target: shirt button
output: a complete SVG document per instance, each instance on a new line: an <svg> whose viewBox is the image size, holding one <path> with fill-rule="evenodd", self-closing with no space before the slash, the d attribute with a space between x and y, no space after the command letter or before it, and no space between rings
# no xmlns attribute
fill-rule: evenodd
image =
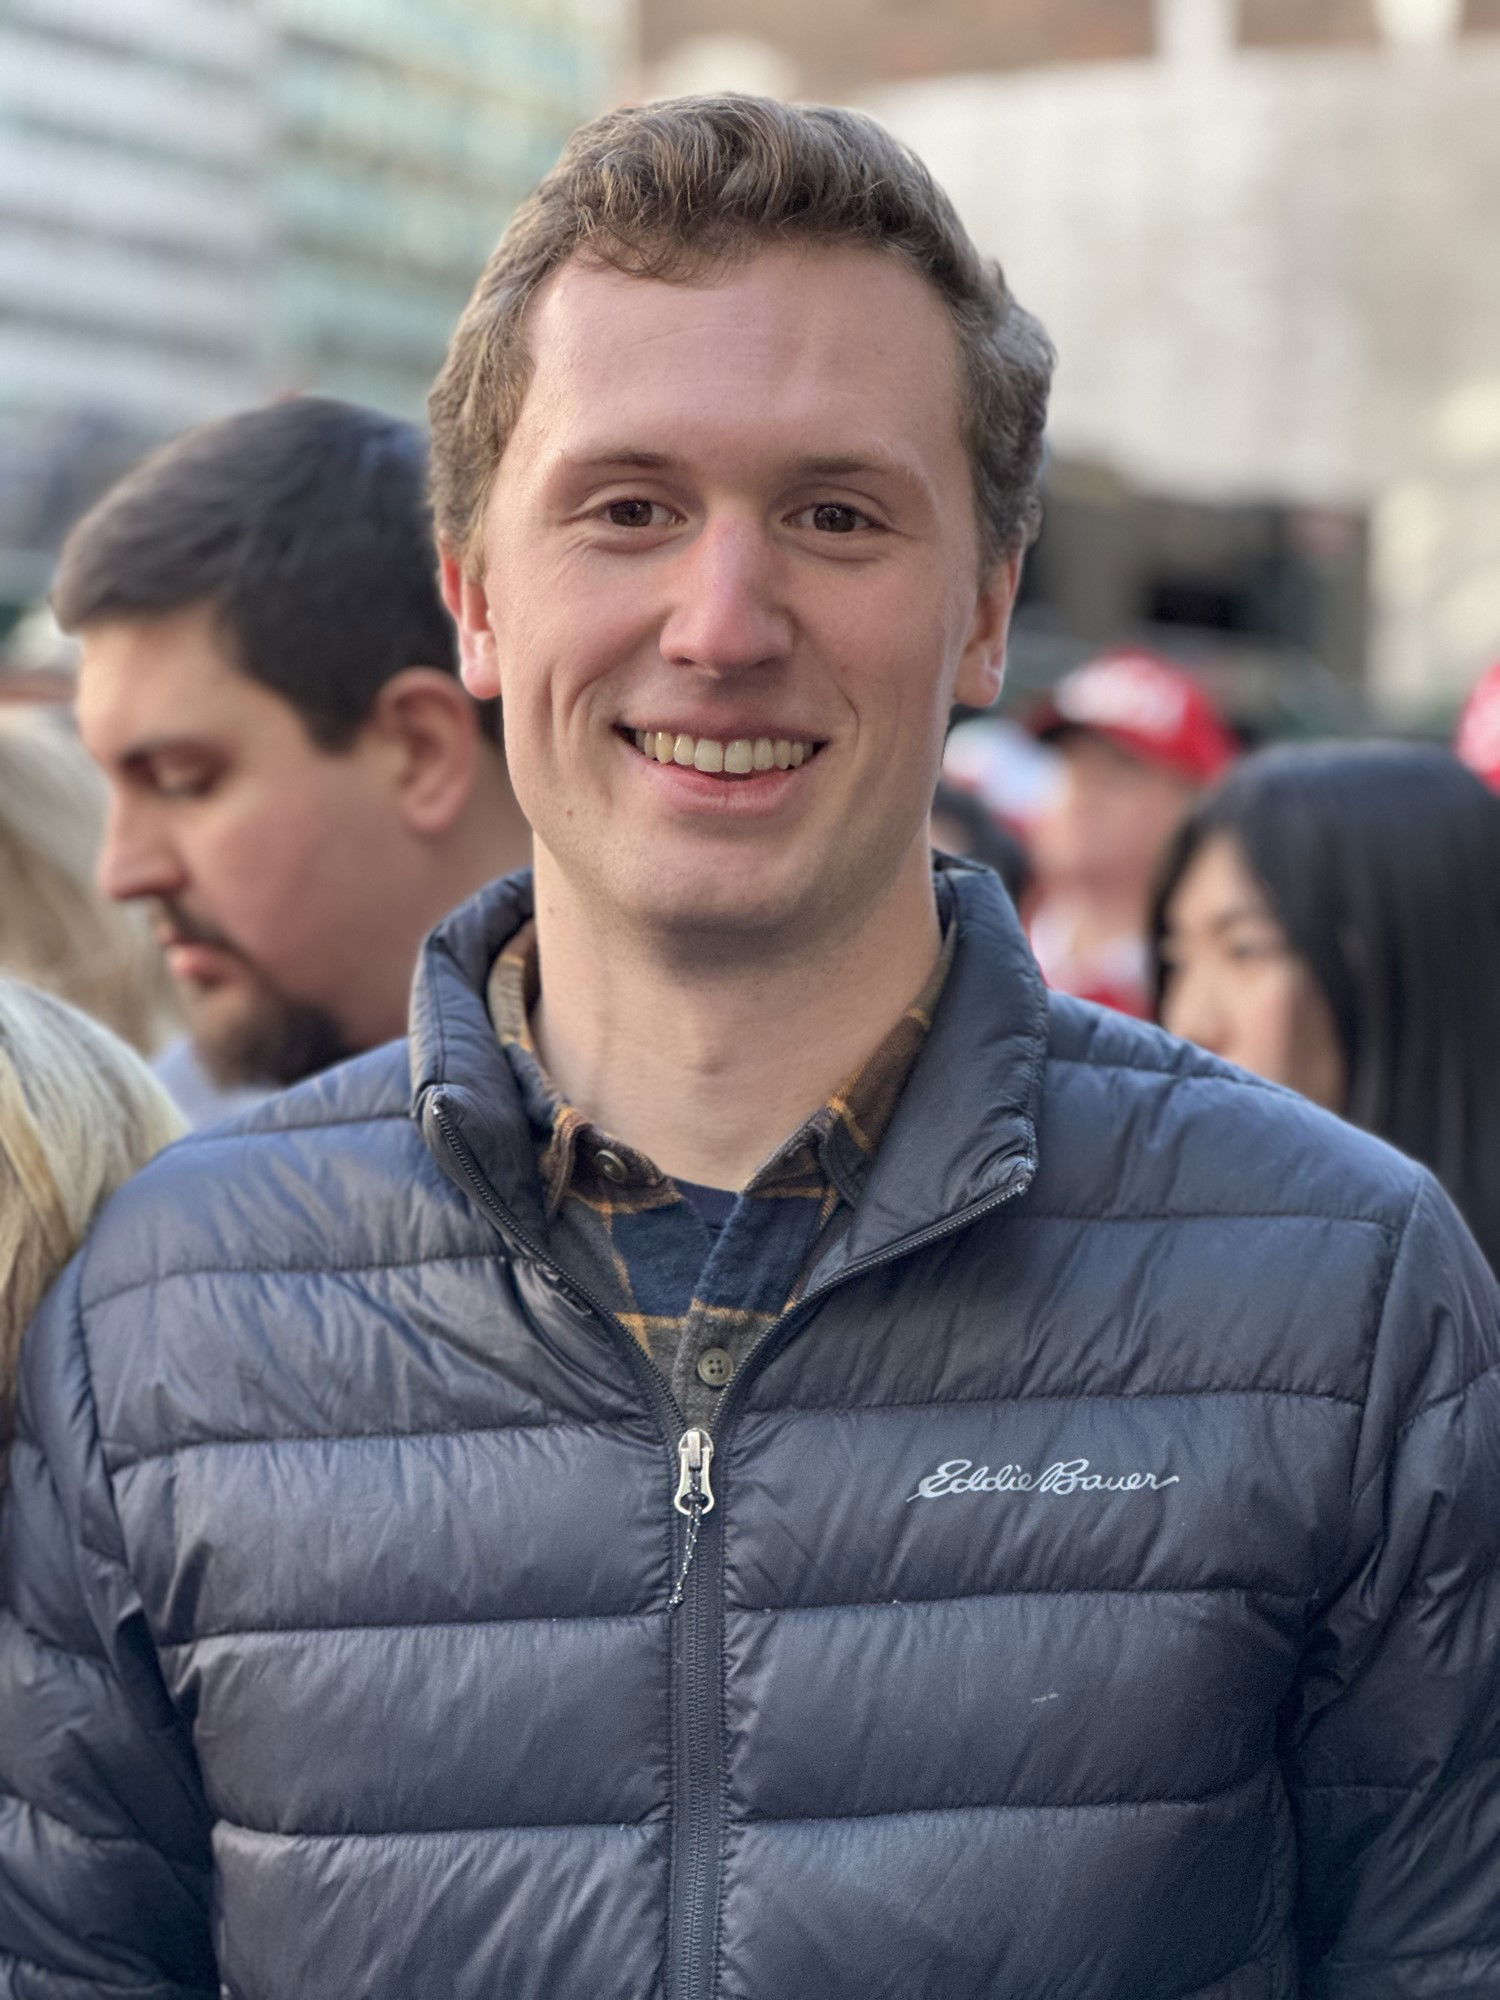
<svg viewBox="0 0 1500 2000"><path fill-rule="evenodd" d="M699 1379L712 1388L722 1388L730 1379L734 1371L734 1363L728 1352L720 1347L711 1347L703 1352L698 1359L696 1369Z"/></svg>
<svg viewBox="0 0 1500 2000"><path fill-rule="evenodd" d="M628 1179L629 1170L624 1160L615 1152L607 1148L601 1148L593 1155L596 1169L610 1182L618 1184L624 1183Z"/></svg>

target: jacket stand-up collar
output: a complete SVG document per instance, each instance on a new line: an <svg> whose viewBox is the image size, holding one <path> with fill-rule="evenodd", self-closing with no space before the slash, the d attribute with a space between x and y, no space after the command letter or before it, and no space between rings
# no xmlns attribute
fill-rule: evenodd
<svg viewBox="0 0 1500 2000"><path fill-rule="evenodd" d="M820 1287L842 1272L1019 1188L1036 1170L1036 1131L1047 1037L1046 993L1013 910L1000 884L987 870L944 863L959 926L955 959L932 1027L885 1136L851 1226L838 1237L815 1277ZM410 1039L413 1114L424 1126L437 1103L525 1238L545 1244L548 1230L531 1129L511 1069L489 1017L484 990L494 958L533 911L530 872L524 871L488 886L437 927L423 948L414 983ZM436 1149L446 1172L455 1173L446 1149Z"/></svg>

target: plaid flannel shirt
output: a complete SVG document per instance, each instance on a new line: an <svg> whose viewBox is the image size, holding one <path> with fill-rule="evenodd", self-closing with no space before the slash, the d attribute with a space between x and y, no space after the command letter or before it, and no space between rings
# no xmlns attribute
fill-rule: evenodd
<svg viewBox="0 0 1500 2000"><path fill-rule="evenodd" d="M488 1007L537 1136L539 1168L557 1252L643 1346L665 1375L689 1424L711 1425L719 1397L762 1333L795 1304L824 1233L851 1212L928 1030L954 955L957 922L945 911L943 943L930 979L877 1048L758 1170L739 1195L724 1227L715 1233L691 1200L645 1155L595 1128L580 1110L561 1099L541 1064L528 1023L539 989L535 925L525 924L497 958L488 985Z"/></svg>

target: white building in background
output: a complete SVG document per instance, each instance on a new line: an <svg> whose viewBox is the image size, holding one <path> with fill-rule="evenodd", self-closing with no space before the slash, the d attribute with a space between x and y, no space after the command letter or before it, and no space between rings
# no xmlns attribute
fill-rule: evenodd
<svg viewBox="0 0 1500 2000"><path fill-rule="evenodd" d="M551 163L568 131L610 99L626 48L629 0L9 0L0 14L0 608L44 591L58 536L84 503L149 444L190 423L281 391L316 387L415 416L479 267L515 205Z"/></svg>
<svg viewBox="0 0 1500 2000"><path fill-rule="evenodd" d="M1061 349L1052 435L1058 453L1107 464L1147 489L1208 500L1258 499L1368 511L1371 523L1371 692L1392 713L1429 711L1472 681L1500 643L1500 34L1454 39L1461 12L1454 0L1378 0L1384 47L1304 50L1239 47L1233 0L1159 0L1157 58L891 85L864 95L871 109L917 148L952 194L981 244L1000 254L1019 295L1043 317Z"/></svg>

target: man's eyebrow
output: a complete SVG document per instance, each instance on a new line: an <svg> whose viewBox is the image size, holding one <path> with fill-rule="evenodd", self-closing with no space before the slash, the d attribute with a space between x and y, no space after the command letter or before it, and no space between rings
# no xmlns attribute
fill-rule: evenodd
<svg viewBox="0 0 1500 2000"><path fill-rule="evenodd" d="M626 446L618 447L605 446L598 449L589 448L581 451L565 451L560 454L560 463L570 471L596 471L608 468L643 470L666 470L678 462L666 454Z"/></svg>
<svg viewBox="0 0 1500 2000"><path fill-rule="evenodd" d="M874 453L845 453L841 454L815 454L795 460L788 470L797 479L837 479L872 477L888 479L925 494L928 484L915 470L897 459ZM570 472L596 472L607 469L653 471L672 470L682 461L670 454L622 445L561 452L560 463Z"/></svg>
<svg viewBox="0 0 1500 2000"><path fill-rule="evenodd" d="M212 757L220 754L214 745L205 740L188 735L175 734L147 738L131 745L117 756L116 761L122 768L132 770L144 768L157 758L168 755L194 755Z"/></svg>
<svg viewBox="0 0 1500 2000"><path fill-rule="evenodd" d="M889 477L914 486L924 486L925 482L909 467L898 460L877 455L837 454L812 456L797 462L796 470L802 476L837 479L866 476Z"/></svg>

